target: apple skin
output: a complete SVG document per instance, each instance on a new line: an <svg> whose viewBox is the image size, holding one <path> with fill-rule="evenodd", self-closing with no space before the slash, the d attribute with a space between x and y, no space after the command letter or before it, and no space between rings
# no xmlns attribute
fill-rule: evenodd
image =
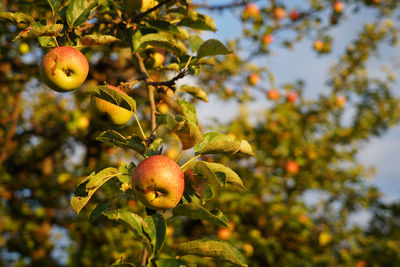
<svg viewBox="0 0 400 267"><path fill-rule="evenodd" d="M248 79L248 83L253 86L258 84L260 79L260 77L258 73L253 73L249 75L247 81Z"/></svg>
<svg viewBox="0 0 400 267"><path fill-rule="evenodd" d="M100 123L104 125L110 125L121 126L125 124L130 120L133 115L133 112L101 99L93 96L90 103L92 112ZM106 86L111 89L117 90L125 94L127 94L124 91L117 87L109 85Z"/></svg>
<svg viewBox="0 0 400 267"><path fill-rule="evenodd" d="M291 103L293 103L297 100L298 96L296 92L292 91L288 93L287 96L287 100Z"/></svg>
<svg viewBox="0 0 400 267"><path fill-rule="evenodd" d="M48 52L44 57L40 65L40 74L44 82L52 89L58 92L68 92L79 88L85 81L89 71L89 65L87 60L83 54L78 50L72 47L57 47Z"/></svg>
<svg viewBox="0 0 400 267"><path fill-rule="evenodd" d="M287 173L291 174L295 174L299 172L299 165L294 161L288 161L286 164L285 168Z"/></svg>
<svg viewBox="0 0 400 267"><path fill-rule="evenodd" d="M155 155L143 160L135 169L132 176L132 183L136 196L146 207L157 210L162 209L162 210L172 208L178 204L183 194L185 184L184 179L184 175L179 165L174 161L163 155Z"/></svg>
<svg viewBox="0 0 400 267"><path fill-rule="evenodd" d="M270 89L267 94L269 99L272 100L277 100L280 96L279 92L276 89L272 88L274 89Z"/></svg>

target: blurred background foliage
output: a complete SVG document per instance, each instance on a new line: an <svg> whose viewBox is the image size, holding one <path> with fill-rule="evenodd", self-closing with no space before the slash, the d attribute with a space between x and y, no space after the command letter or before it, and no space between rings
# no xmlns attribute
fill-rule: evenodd
<svg viewBox="0 0 400 267"><path fill-rule="evenodd" d="M233 39L226 45L237 53L216 58L212 66L202 66L198 75L192 76L193 82L218 101L236 100L241 108L235 119L227 123L215 122L205 130L217 129L238 140L247 139L257 154L253 158L220 155L202 156L207 160L226 164L240 174L248 190L244 192L221 190L208 207L222 210L230 222L230 229L219 228L206 222L184 218L168 222L167 239L161 255L172 256L177 242L208 236L229 241L244 254L250 266L398 266L400 259L400 203L382 203L378 189L364 182L374 174L374 169L362 165L357 159L357 153L371 137L378 136L397 124L400 117L399 101L393 93L395 77L390 68L381 79L368 77L367 63L381 45L397 46L399 32L398 1L382 0L344 1L344 9L351 8L351 16L357 16L364 8L375 8L379 15L371 19L353 40L336 40L346 43L346 48L331 68L329 82L330 90L312 100L303 96L304 81L295 81L276 87L273 73L265 66L254 63L255 58L270 57L269 45L275 34L282 30L293 31L292 38L284 41L281 46L290 49L305 37L315 38L313 50L322 56L330 53L332 39L328 29L340 26L343 11L335 8L335 1L313 0L304 2L296 12L285 9L285 1L254 1L260 11L254 15L246 14L247 3L240 1L224 4L213 1L195 1L190 4L191 11L197 10L212 17L222 10L236 14L243 26L240 38ZM139 263L141 246L124 227L103 219L89 223L89 216L96 203L107 200L110 195L118 194L116 182L111 180L95 194L87 209L78 216L68 203L74 188L92 170L138 160L134 153L106 145L94 140L103 128L90 118L89 98L79 90L71 94L56 94L39 81L38 65L45 51L35 39L11 40L29 25L2 20L0 24L0 185L0 266L108 266L122 257ZM84 89L105 83L114 85L133 80L139 75L131 61L131 53L125 44L115 44L87 47L82 50L90 61L90 71ZM47 1L3 0L0 4L0 11L24 12L39 20L51 21L52 11ZM89 31L113 35L119 33L114 19L122 1L109 0L102 3L113 7L96 10ZM149 111L145 89L133 86L127 91L138 103L138 113L145 129L149 129ZM252 115L247 108L255 100L252 91L261 91L272 103L256 121L250 119ZM125 207L139 213L145 208L131 196L125 193L111 202L114 207ZM373 215L368 226L363 227L349 223L349 216L361 210L370 211ZM179 143L172 134L164 148L164 154L175 159L179 153ZM175 112L162 95L156 98L159 113ZM156 81L170 77L169 69L150 70L151 79ZM218 266L209 259L185 256L186 260L202 266ZM323 196L312 204L306 204L306 194L317 191ZM128 135L139 130L133 121L119 131ZM254 73L269 80L270 88L249 78ZM275 86L279 95L275 100L268 93ZM172 63L173 57L166 55L164 66ZM353 115L350 120L345 118L350 108ZM276 11L279 7L284 9L283 17ZM157 16L168 16L160 10Z"/></svg>

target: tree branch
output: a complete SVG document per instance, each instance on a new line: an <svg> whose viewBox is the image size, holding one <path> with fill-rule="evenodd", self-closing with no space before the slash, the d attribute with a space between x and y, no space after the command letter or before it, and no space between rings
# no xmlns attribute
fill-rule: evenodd
<svg viewBox="0 0 400 267"><path fill-rule="evenodd" d="M149 9L144 12L140 13L132 18L131 20L135 22L136 22L141 18L154 11L161 7L163 5L167 3L173 1L171 0L162 0L164 1L160 1L158 5L154 6L154 7Z"/></svg>

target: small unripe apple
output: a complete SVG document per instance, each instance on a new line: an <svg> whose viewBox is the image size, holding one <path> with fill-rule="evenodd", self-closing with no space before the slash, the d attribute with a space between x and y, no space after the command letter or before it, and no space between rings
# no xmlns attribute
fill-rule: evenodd
<svg viewBox="0 0 400 267"><path fill-rule="evenodd" d="M249 3L245 8L243 11L242 15L243 19L253 18L257 18L260 14L260 11L257 5L253 3Z"/></svg>
<svg viewBox="0 0 400 267"><path fill-rule="evenodd" d="M294 9L290 12L290 16L291 20L295 21L296 20L299 18L299 14L297 10L295 9Z"/></svg>
<svg viewBox="0 0 400 267"><path fill-rule="evenodd" d="M19 44L18 48L19 52L23 55L29 52L30 50L30 48L28 44L23 42Z"/></svg>
<svg viewBox="0 0 400 267"><path fill-rule="evenodd" d="M155 155L143 160L135 169L132 176L132 184L137 198L147 207L158 210L159 209L167 209L175 207L179 202L182 196L184 189L184 175L179 165L174 161L165 156L159 155Z"/></svg>
<svg viewBox="0 0 400 267"><path fill-rule="evenodd" d="M279 98L280 95L278 91L274 88L272 89L270 89L267 94L269 99L271 100L275 100Z"/></svg>
<svg viewBox="0 0 400 267"><path fill-rule="evenodd" d="M315 50L319 51L323 51L322 50L324 46L324 42L321 40L317 40L314 42L314 46Z"/></svg>
<svg viewBox="0 0 400 267"><path fill-rule="evenodd" d="M344 107L345 103L346 105L347 100L345 96L337 96L336 100L336 104L340 107Z"/></svg>
<svg viewBox="0 0 400 267"><path fill-rule="evenodd" d="M263 36L262 41L265 45L268 45L273 43L274 39L272 35L268 34L267 34Z"/></svg>
<svg viewBox="0 0 400 267"><path fill-rule="evenodd" d="M104 100L93 96L90 103L92 112L99 123L106 125L110 125L121 126L125 124L130 120L133 115L133 112L126 109ZM125 95L127 93L115 86L107 85L109 89L117 90Z"/></svg>
<svg viewBox="0 0 400 267"><path fill-rule="evenodd" d="M288 102L293 103L297 100L298 96L299 95L295 92L293 91L289 91L291 92L288 92L287 97L286 95Z"/></svg>
<svg viewBox="0 0 400 267"><path fill-rule="evenodd" d="M164 103L162 103L157 107L158 111L162 114L165 114L169 112L170 109L169 108L168 104Z"/></svg>
<svg viewBox="0 0 400 267"><path fill-rule="evenodd" d="M78 50L72 47L57 47L48 52L43 58L40 67L40 73L43 80L50 88L58 92L66 92L74 90L80 87L85 82L89 69L89 65L87 60L83 54Z"/></svg>
<svg viewBox="0 0 400 267"><path fill-rule="evenodd" d="M160 49L150 49L146 52L147 56L144 61L145 67L148 69L154 69L159 67L164 63L165 59L165 54L164 50Z"/></svg>
<svg viewBox="0 0 400 267"><path fill-rule="evenodd" d="M285 168L287 173L291 174L295 174L299 172L299 164L298 166L297 162L293 161L288 161L286 164Z"/></svg>
<svg viewBox="0 0 400 267"><path fill-rule="evenodd" d="M278 20L282 19L286 16L286 12L284 8L280 7L279 7L275 9L274 12L274 17Z"/></svg>
<svg viewBox="0 0 400 267"><path fill-rule="evenodd" d="M254 252L254 247L249 243L244 243L242 246L242 247L244 251L247 256L252 256Z"/></svg>
<svg viewBox="0 0 400 267"><path fill-rule="evenodd" d="M333 4L333 8L334 12L338 13L342 13L344 9L344 3L340 1L335 1Z"/></svg>
<svg viewBox="0 0 400 267"><path fill-rule="evenodd" d="M319 243L321 246L325 246L330 243L333 239L333 238L330 233L324 231L320 233L318 239Z"/></svg>
<svg viewBox="0 0 400 267"><path fill-rule="evenodd" d="M249 75L247 80L249 84L253 86L258 84L260 79L260 77L258 73L253 73Z"/></svg>

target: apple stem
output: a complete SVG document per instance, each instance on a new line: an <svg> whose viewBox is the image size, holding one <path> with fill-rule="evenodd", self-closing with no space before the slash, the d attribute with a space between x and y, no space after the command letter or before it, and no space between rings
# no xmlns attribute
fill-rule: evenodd
<svg viewBox="0 0 400 267"><path fill-rule="evenodd" d="M146 140L147 138L142 128L139 120L135 113L133 113L133 117L134 116L137 123L143 139Z"/></svg>
<svg viewBox="0 0 400 267"><path fill-rule="evenodd" d="M181 168L184 172L185 169L184 168L193 161L201 156L202 155L198 155L192 158L184 164L181 166Z"/></svg>
<svg viewBox="0 0 400 267"><path fill-rule="evenodd" d="M55 36L52 37L52 38L56 44L57 47L59 47L59 45L57 41Z"/></svg>

